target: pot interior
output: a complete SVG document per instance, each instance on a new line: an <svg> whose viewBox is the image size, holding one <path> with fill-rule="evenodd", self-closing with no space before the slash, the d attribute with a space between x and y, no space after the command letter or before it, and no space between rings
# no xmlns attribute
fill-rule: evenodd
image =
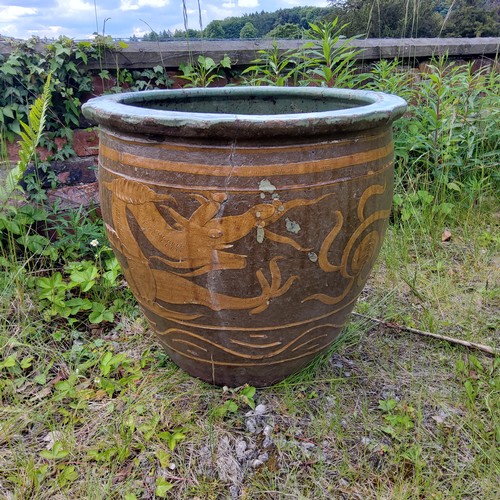
<svg viewBox="0 0 500 500"><path fill-rule="evenodd" d="M248 95L244 96L234 95L199 95L177 96L171 99L167 93L164 99L153 99L140 102L124 102L124 104L147 109L156 110L195 113L233 114L248 115L271 115L294 114L335 111L361 107L371 103L359 99L321 96L285 95L274 96L270 95Z"/></svg>

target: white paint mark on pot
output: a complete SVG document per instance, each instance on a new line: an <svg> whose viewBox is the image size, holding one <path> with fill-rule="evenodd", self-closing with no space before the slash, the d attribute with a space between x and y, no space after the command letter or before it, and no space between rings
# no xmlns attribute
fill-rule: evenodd
<svg viewBox="0 0 500 500"><path fill-rule="evenodd" d="M308 258L313 262L317 262L318 258L318 255L314 252L309 252L308 254Z"/></svg>
<svg viewBox="0 0 500 500"><path fill-rule="evenodd" d="M263 193L274 193L276 190L276 188L268 179L264 179L260 181L259 186L259 190Z"/></svg>
<svg viewBox="0 0 500 500"><path fill-rule="evenodd" d="M258 226L257 229L257 236L256 238L258 243L263 243L264 239L265 232L263 227Z"/></svg>
<svg viewBox="0 0 500 500"><path fill-rule="evenodd" d="M301 229L300 225L296 222L288 218L287 217L285 221L286 223L286 230L292 233L297 234L299 233Z"/></svg>

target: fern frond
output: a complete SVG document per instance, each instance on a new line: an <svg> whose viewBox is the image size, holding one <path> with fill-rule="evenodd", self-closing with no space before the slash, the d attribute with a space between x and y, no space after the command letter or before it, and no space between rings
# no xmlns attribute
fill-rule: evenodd
<svg viewBox="0 0 500 500"><path fill-rule="evenodd" d="M23 174L34 155L44 130L46 115L50 100L50 83L51 75L49 74L45 83L42 95L36 99L34 103L30 108L28 119L28 125L21 121L20 122L27 135L21 134L22 139L19 143L21 147L19 154L19 165Z"/></svg>
<svg viewBox="0 0 500 500"><path fill-rule="evenodd" d="M6 178L4 186L0 186L0 201L3 205L11 197L16 190L22 190L19 184L30 162L34 156L44 130L47 111L50 103L51 93L50 88L51 74L49 74L43 88L42 95L38 97L30 108L28 119L28 125L20 120L20 124L24 131L20 132L21 139L19 142L20 147L19 154L19 160L14 168L11 169Z"/></svg>

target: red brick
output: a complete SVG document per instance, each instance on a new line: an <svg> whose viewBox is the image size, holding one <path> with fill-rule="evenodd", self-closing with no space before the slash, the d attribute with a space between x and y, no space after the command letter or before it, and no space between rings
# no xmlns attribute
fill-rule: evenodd
<svg viewBox="0 0 500 500"><path fill-rule="evenodd" d="M99 206L99 201L98 182L87 184L76 186L68 186L54 190L47 191L48 202L52 204L58 201L60 210L74 209L81 207L88 207L92 205Z"/></svg>
<svg viewBox="0 0 500 500"><path fill-rule="evenodd" d="M9 159L13 161L19 161L19 153L20 147L17 141L13 143L7 143L7 154ZM50 156L54 154L54 152L49 152L46 148L38 147L37 150L40 160L44 161ZM68 141L64 138L58 138L53 139L58 149L62 148L64 144Z"/></svg>
<svg viewBox="0 0 500 500"><path fill-rule="evenodd" d="M225 76L221 75L221 78L217 78L208 86L213 87L222 87L226 86L229 82L227 78Z"/></svg>
<svg viewBox="0 0 500 500"><path fill-rule="evenodd" d="M97 129L80 129L74 131L73 136L73 148L77 156L82 157L89 156L93 156L98 154L99 144L99 138Z"/></svg>
<svg viewBox="0 0 500 500"><path fill-rule="evenodd" d="M189 83L189 81L185 79L181 78L180 79L181 72L174 70L170 71L167 71L167 74L172 81L171 87L169 88L176 89L180 89L184 87L185 85Z"/></svg>
<svg viewBox="0 0 500 500"><path fill-rule="evenodd" d="M7 142L6 147L7 153L9 160L14 161L18 161L19 157L18 155L19 151L20 148L18 142L12 143Z"/></svg>
<svg viewBox="0 0 500 500"><path fill-rule="evenodd" d="M64 171L66 172L62 172L57 175L58 181L61 184L67 184L69 180L70 176L70 172L68 171Z"/></svg>
<svg viewBox="0 0 500 500"><path fill-rule="evenodd" d="M37 150L39 157L42 161L44 161L55 153L55 151L50 151L50 152L45 148L38 147ZM62 148L67 142L66 138L57 137L53 139L53 140L56 145L56 149L58 150Z"/></svg>
<svg viewBox="0 0 500 500"><path fill-rule="evenodd" d="M94 75L92 79L93 95L95 96L99 96L103 94L108 91L117 84L116 79L112 77L108 79L104 79L97 75Z"/></svg>

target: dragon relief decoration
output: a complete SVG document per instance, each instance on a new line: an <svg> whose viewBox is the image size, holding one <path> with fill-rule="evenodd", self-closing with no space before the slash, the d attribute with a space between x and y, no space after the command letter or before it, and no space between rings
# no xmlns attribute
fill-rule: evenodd
<svg viewBox="0 0 500 500"><path fill-rule="evenodd" d="M289 245L301 251L311 251L288 237L274 233L265 227L278 220L295 207L312 205L331 195L327 194L311 200L298 199L283 203L278 198L269 203L257 204L242 214L222 217L216 217L227 198L224 193L217 192L204 196L197 194L191 195L200 205L187 219L170 206L177 204L172 196L158 194L149 187L131 180L119 178L102 184L112 193L111 214L113 225L105 224L111 244L126 258L127 279L132 290L143 306L169 319L190 320L201 316L170 310L159 303L201 305L216 311L225 309L248 310L255 315L267 309L270 300L286 293L299 277L291 276L283 283L278 263L283 257L275 256L269 263L271 282L266 279L262 269L257 270L256 277L261 287L260 295L249 298L226 295L208 290L188 278L218 270L243 269L247 264L247 256L228 252L233 243L248 235L254 228L258 228L264 236L276 242ZM129 221L129 214L133 217L144 236L154 248L162 255L146 257L133 233ZM151 266L151 261L156 259L168 265L170 270L158 270ZM160 207L165 209L176 223L170 225L160 211ZM187 269L191 271L178 272Z"/></svg>
<svg viewBox="0 0 500 500"><path fill-rule="evenodd" d="M269 262L270 282L265 276L262 268L256 271L256 278L261 288L260 294L253 297L239 297L216 292L200 285L190 278L216 271L245 269L248 256L229 251L235 243L257 228L257 234L277 243L290 246L301 252L310 252L312 248L306 248L290 237L278 234L269 229L269 225L277 221L294 208L314 205L334 194L330 193L311 199L299 199L283 202L277 198L268 203L259 203L238 215L220 216L228 196L222 192L190 195L199 205L187 218L175 210L176 200L171 195L158 193L141 183L123 178L101 183L111 194L111 212L112 224L106 224L107 233L111 243L125 259L124 266L129 285L141 305L167 319L188 321L198 318L203 314L190 314L166 308L165 304L195 304L215 310L247 310L252 314L258 314L269 306L270 300L286 293L299 277L293 274L283 283L279 262L284 257L275 255ZM359 199L357 213L360 223L345 246L339 263L333 265L329 260L329 252L344 224L342 211L334 211L335 223L321 245L318 257L318 265L326 273L338 272L348 283L341 295L316 294L308 297L302 301L318 300L326 304L336 304L344 299L355 284L362 284L378 252L381 236L376 229L363 236L372 223L388 217L390 210L382 210L369 215L365 214L367 201L373 196L383 194L386 187L378 184L368 187ZM132 230L131 217L152 247L160 254L146 256ZM154 267L155 260L167 266L159 270ZM164 209L174 223L169 223L163 214Z"/></svg>
<svg viewBox="0 0 500 500"><path fill-rule="evenodd" d="M378 254L381 244L382 235L376 230L372 230L359 241L364 232L375 222L387 220L390 214L390 209L377 211L367 216L365 212L367 201L375 195L383 195L386 190L386 185L375 184L365 189L358 202L357 215L360 224L349 239L343 250L339 265L330 263L328 256L331 248L342 228L344 223L344 217L340 210L335 211L333 215L336 219L336 223L325 238L320 248L318 261L321 269L326 273L339 272L347 282L342 294L335 296L330 296L322 293L309 296L303 302L315 299L331 306L342 301L356 284L359 287L363 286Z"/></svg>

